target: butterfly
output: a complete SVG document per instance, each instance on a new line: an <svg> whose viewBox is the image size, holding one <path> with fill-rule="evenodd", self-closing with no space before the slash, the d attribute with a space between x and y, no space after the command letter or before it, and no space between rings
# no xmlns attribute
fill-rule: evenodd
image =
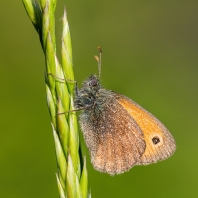
<svg viewBox="0 0 198 198"><path fill-rule="evenodd" d="M156 117L132 100L125 96L110 90L103 88L100 82L101 64L101 56L102 52L99 47L100 58L96 57L97 61L98 61L99 75L91 75L84 81L81 89L76 88L74 104L75 109L82 111L79 118L79 122L83 133L86 144L89 150L93 167L98 171L107 173L111 175L123 173L136 165L146 165L167 159L169 157L175 152L176 148L175 140L169 131Z"/></svg>

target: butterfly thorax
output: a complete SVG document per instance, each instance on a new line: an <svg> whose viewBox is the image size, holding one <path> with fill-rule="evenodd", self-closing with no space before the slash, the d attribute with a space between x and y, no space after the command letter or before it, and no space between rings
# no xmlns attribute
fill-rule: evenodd
<svg viewBox="0 0 198 198"><path fill-rule="evenodd" d="M102 104L106 101L103 99L107 97L101 97L105 94L105 89L102 88L99 80L97 76L95 75L90 75L83 83L83 84L82 88L77 91L75 98L74 104L76 109L82 108L80 109L84 108L85 112L87 109L88 111L96 109L96 110L101 108Z"/></svg>

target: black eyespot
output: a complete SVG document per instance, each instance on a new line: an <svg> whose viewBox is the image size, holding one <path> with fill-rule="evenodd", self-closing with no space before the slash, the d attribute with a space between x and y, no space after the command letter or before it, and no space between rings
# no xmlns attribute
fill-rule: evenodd
<svg viewBox="0 0 198 198"><path fill-rule="evenodd" d="M96 79L92 79L89 83L89 86L97 86L98 85L98 81Z"/></svg>
<svg viewBox="0 0 198 198"><path fill-rule="evenodd" d="M152 138L153 145L154 143L155 145L159 143L160 141L159 137L156 136Z"/></svg>

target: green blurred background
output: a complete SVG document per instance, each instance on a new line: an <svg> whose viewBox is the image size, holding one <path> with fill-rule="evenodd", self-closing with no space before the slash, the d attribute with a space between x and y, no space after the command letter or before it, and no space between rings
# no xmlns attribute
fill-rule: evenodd
<svg viewBox="0 0 198 198"><path fill-rule="evenodd" d="M158 0L151 0L135 1L129 0L115 1L111 0L81 1L66 1L58 0L56 22L58 45L60 47L61 25L61 18L63 11L63 4L66 4L72 39L75 77L79 84L90 74L97 72L97 63L93 57L97 54L97 45L101 46L103 50L102 69L102 82L105 87L116 91L130 97L155 115L167 126L177 141L177 152L168 160L152 165L135 167L125 174L112 177L95 171L92 167L88 156L89 182L93 198L110 197L118 198L123 197L181 198L198 197L198 77L198 0L187 1L173 0L162 1ZM56 163L50 119L46 103L44 80L44 58L37 34L30 21L20 0L18 1L2 1L0 7L0 100L0 198L54 198L58 197L55 175L56 169Z"/></svg>

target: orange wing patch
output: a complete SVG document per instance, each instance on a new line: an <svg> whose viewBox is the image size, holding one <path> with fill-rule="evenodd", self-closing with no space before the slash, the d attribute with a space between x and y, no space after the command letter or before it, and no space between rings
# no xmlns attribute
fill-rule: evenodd
<svg viewBox="0 0 198 198"><path fill-rule="evenodd" d="M144 135L144 139L146 142L146 149L144 153L137 164L148 164L163 160L167 158L174 153L176 147L174 139L170 133L163 124L152 115L140 106L131 100L127 98L121 96L118 100L119 104L121 104L126 111L131 115L141 129Z"/></svg>

